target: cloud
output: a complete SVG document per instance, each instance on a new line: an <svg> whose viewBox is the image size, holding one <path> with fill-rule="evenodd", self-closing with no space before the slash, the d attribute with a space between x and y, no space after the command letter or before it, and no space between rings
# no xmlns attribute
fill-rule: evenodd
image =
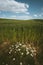
<svg viewBox="0 0 43 65"><path fill-rule="evenodd" d="M42 13L38 15L41 16L39 17L43 16L43 13Z"/></svg>
<svg viewBox="0 0 43 65"><path fill-rule="evenodd" d="M38 13L33 15L34 17L32 18L37 19L43 19L43 11L42 13Z"/></svg>
<svg viewBox="0 0 43 65"><path fill-rule="evenodd" d="M27 14L31 14L28 12L24 13Z"/></svg>
<svg viewBox="0 0 43 65"><path fill-rule="evenodd" d="M8 17L5 15L1 16L0 17L0 18L9 19L16 19L16 18L15 14L14 16L8 16Z"/></svg>
<svg viewBox="0 0 43 65"><path fill-rule="evenodd" d="M16 19L25 20L32 19L32 16L24 15L22 16L17 16Z"/></svg>
<svg viewBox="0 0 43 65"><path fill-rule="evenodd" d="M32 16L25 15L21 16L23 15L17 16L14 15L9 17L12 19L24 20L32 19Z"/></svg>
<svg viewBox="0 0 43 65"><path fill-rule="evenodd" d="M43 15L39 14L39 18L40 17Z"/></svg>
<svg viewBox="0 0 43 65"><path fill-rule="evenodd" d="M29 14L28 11L29 5L25 3L21 3L14 0L0 0L0 10L3 11L10 11L16 13L22 13Z"/></svg>
<svg viewBox="0 0 43 65"><path fill-rule="evenodd" d="M8 17L5 15L1 16L0 17L1 18L12 19L24 20L33 19L32 16L25 15L15 16L17 15L12 15Z"/></svg>
<svg viewBox="0 0 43 65"><path fill-rule="evenodd" d="M33 15L36 17L38 17L38 15L36 14Z"/></svg>

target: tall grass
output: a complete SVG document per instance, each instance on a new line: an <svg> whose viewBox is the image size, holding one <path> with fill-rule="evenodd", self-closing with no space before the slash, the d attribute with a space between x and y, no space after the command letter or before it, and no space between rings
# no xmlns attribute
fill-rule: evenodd
<svg viewBox="0 0 43 65"><path fill-rule="evenodd" d="M31 41L33 42L36 41L38 42L42 40L39 40L42 38L43 40L43 22L39 21L32 21L34 20L30 21L32 20L28 21L20 21L16 22L18 21L13 21L12 19L11 23L8 19L9 22L5 23L7 22L4 22L8 20L1 20L0 23L0 42L4 40L8 40L16 42L24 42L25 43Z"/></svg>
<svg viewBox="0 0 43 65"><path fill-rule="evenodd" d="M9 43L10 40L10 43L14 44L12 42L18 43L16 42L18 42L26 44L31 44L32 43L36 48L38 52L36 57L38 58L34 60L39 62L39 65L40 65L41 62L41 65L43 65L43 60L42 62L43 58L43 20L25 20L27 21L23 20L25 21L21 20L23 21L17 20L10 20L0 19L0 44L2 44L2 43L7 41ZM18 57L19 59L20 54ZM1 58L1 54L0 56ZM5 57L5 55L3 56ZM36 65L38 65L37 63ZM6 47L5 46L5 48L6 48ZM1 50L0 49L0 51L1 51ZM14 53L13 52L13 54L14 54ZM6 55L6 57L7 57L7 56ZM27 57L28 57L28 56L27 55ZM7 59L5 59L5 60L6 60ZM0 62L1 62L1 61L0 60ZM26 60L26 62L27 62L27 61ZM30 62L31 64L31 61ZM18 65L19 65L19 64L18 63Z"/></svg>

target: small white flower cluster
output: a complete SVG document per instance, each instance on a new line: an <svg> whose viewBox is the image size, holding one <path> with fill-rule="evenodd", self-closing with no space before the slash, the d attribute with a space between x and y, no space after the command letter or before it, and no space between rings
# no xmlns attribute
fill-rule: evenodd
<svg viewBox="0 0 43 65"><path fill-rule="evenodd" d="M35 47L33 46L31 46L31 44L26 45L28 44L23 44L19 42L12 44L9 48L9 53L8 51L10 57L12 54L12 57L14 53L16 56L16 53L19 53L19 56L23 57L24 54L28 55L26 56L31 55L29 56L34 57L36 55L37 51ZM16 61L16 57L15 56L11 59L14 61ZM4 61L2 64L8 65L9 64L5 64ZM22 61L21 63L20 61L20 65L23 65ZM19 61L19 60L18 59L18 61Z"/></svg>
<svg viewBox="0 0 43 65"><path fill-rule="evenodd" d="M26 51L26 55L30 54L33 58L36 54L37 52L37 51L35 47L33 46L30 45L32 44L25 45L27 44L23 44L22 46L23 50L25 47ZM30 53L31 51L31 55Z"/></svg>
<svg viewBox="0 0 43 65"><path fill-rule="evenodd" d="M29 48L26 47L26 54L27 56L30 52L29 53Z"/></svg>
<svg viewBox="0 0 43 65"><path fill-rule="evenodd" d="M31 54L30 54L33 58L35 56L37 52L35 47L34 47L29 44L28 43L28 48L26 45L26 52L27 56L31 51Z"/></svg>
<svg viewBox="0 0 43 65"><path fill-rule="evenodd" d="M10 55L12 52L12 47L9 52Z"/></svg>
<svg viewBox="0 0 43 65"><path fill-rule="evenodd" d="M9 54L11 54L14 49L14 45L12 44L9 48Z"/></svg>
<svg viewBox="0 0 43 65"><path fill-rule="evenodd" d="M23 45L19 42L18 41L15 45L16 48L18 48Z"/></svg>
<svg viewBox="0 0 43 65"><path fill-rule="evenodd" d="M34 55L36 55L36 53L37 51L36 51L35 47L34 47L29 44L28 44L28 46L26 44L22 44L23 43L17 42L15 45L12 45L11 47L8 48L10 49L9 54L11 54L11 53L14 50L14 47L15 47L15 51L14 52L16 53L17 51L21 53L22 56L24 54L24 51L23 50L25 49L26 52L26 55L29 55L30 54L31 56L34 57ZM21 50L22 50L22 53ZM31 52L31 54L30 53ZM22 49L23 49L23 50Z"/></svg>

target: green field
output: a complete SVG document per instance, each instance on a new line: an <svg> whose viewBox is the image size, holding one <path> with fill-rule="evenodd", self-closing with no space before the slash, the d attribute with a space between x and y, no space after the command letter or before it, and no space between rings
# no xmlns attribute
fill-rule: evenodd
<svg viewBox="0 0 43 65"><path fill-rule="evenodd" d="M35 20L19 20L5 19L0 19L0 65L43 65L43 20L37 19L38 20L33 19ZM26 54L27 52L27 56Z"/></svg>

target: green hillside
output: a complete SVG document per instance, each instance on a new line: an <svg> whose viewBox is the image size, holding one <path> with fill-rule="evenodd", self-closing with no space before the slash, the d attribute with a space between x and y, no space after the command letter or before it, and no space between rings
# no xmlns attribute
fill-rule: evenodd
<svg viewBox="0 0 43 65"><path fill-rule="evenodd" d="M0 19L0 58L1 62L0 60L0 65L43 65L43 20L39 19L25 20L20 20L6 19ZM27 56L26 54L27 52Z"/></svg>

